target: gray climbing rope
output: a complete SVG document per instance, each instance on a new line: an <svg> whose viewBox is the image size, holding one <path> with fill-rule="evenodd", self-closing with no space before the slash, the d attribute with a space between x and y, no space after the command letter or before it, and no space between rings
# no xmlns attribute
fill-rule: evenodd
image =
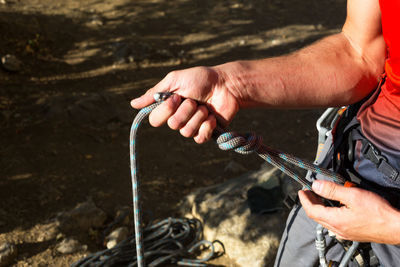
<svg viewBox="0 0 400 267"><path fill-rule="evenodd" d="M218 126L213 133L213 137L216 141L220 149L225 150L233 150L241 154L247 154L255 152L259 156L269 163L280 169L284 173L298 182L305 188L311 190L311 182L296 173L292 167L287 164L288 163L298 167L330 178L337 183L344 184L345 179L339 175L327 169L321 168L313 163L303 160L292 155L274 149L267 146L262 143L262 138L252 133L243 135L232 132L227 132Z"/></svg>
<svg viewBox="0 0 400 267"><path fill-rule="evenodd" d="M283 172L301 184L305 188L311 190L311 182L296 173L287 163L291 164L314 173L321 174L334 180L335 182L343 184L345 181L341 176L329 170L321 168L310 162L302 160L292 155L281 152L266 146L262 142L262 138L252 133L243 135L227 131L218 126L213 133L213 137L221 150L233 150L241 154L249 154L254 152L266 161L278 168ZM163 92L154 94L155 103L140 110L134 120L131 128L130 141L130 153L133 199L137 257L138 267L144 267L143 248L139 202L139 197L136 160L135 141L138 128L143 119L146 118L151 111L173 94L169 92Z"/></svg>
<svg viewBox="0 0 400 267"><path fill-rule="evenodd" d="M131 175L132 181L133 203L134 224L135 232L136 247L136 251L137 267L145 267L145 257L143 245L143 235L141 227L141 218L139 196L139 184L137 176L137 172L136 149L136 142L137 132L140 125L144 119L148 116L151 111L159 105L171 95L171 93L161 93L154 96L156 102L140 110L136 116L132 124L130 134L130 157ZM180 263L182 265L184 264L192 266L206 266L202 263L200 263L195 260L186 260ZM169 255L168 258L171 258L175 255ZM207 241L201 241L199 244L206 242ZM193 246L197 247L196 245ZM199 265L192 265L197 264Z"/></svg>
<svg viewBox="0 0 400 267"><path fill-rule="evenodd" d="M139 189L139 184L137 176L136 145L136 138L139 126L144 119L148 116L151 111L173 94L168 92L154 94L154 98L156 102L140 110L136 116L132 124L130 134L130 160L132 184L133 202L134 226L135 231L134 238L136 246L136 257L132 256L133 254L132 249L127 252L126 246L132 245L133 239L124 241L113 249L96 253L87 261L82 260L86 265L81 264L73 265L74 267L81 266L113 266L112 264L102 265L108 258L116 261L119 257L124 260L130 259L130 266L145 267L145 259L157 253L153 250L159 251L161 250L163 255L158 258L153 260L148 266L156 266L170 259L174 259L177 264L189 266L207 266L204 262L213 257L214 253L213 243L196 238L190 244L187 254L207 243L212 252L204 259L182 259L182 255L183 245L174 241L161 241L155 245L144 246L148 238L142 234L149 228L142 229L141 215L139 198L140 194ZM292 155L284 153L266 146L262 142L262 138L252 133L243 135L233 132L227 131L218 126L213 133L213 137L221 150L233 150L241 154L246 154L255 153L269 163L273 165L298 182L305 188L311 190L311 182L296 173L290 164L309 171L326 176L338 183L343 184L345 181L341 176L329 170L321 168L310 162L302 160ZM160 249L160 243L166 243L169 242L174 242L181 252L176 254L172 249ZM173 235L181 236L186 234L182 233ZM179 255L181 260L177 260ZM173 219L175 222L180 220ZM91 265L87 263L96 263Z"/></svg>

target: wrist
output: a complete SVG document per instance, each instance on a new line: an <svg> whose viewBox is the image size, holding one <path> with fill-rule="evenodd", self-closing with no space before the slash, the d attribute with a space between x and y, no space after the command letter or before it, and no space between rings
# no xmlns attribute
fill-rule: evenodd
<svg viewBox="0 0 400 267"><path fill-rule="evenodd" d="M288 57L281 57L277 58L271 58L260 60L251 60L237 61L215 66L216 70L221 72L225 85L231 93L235 96L238 101L240 108L247 107L272 107L296 105L298 104L298 97L287 94L288 90L285 83L284 79L282 79L281 71L283 64L282 62L286 61Z"/></svg>
<svg viewBox="0 0 400 267"><path fill-rule="evenodd" d="M249 106L249 101L250 97L247 90L249 82L245 80L246 73L247 69L243 61L233 61L235 62L230 62L219 65L212 67L218 74L219 79L218 85L220 88L224 88L230 94L234 97L239 105L239 109L244 107Z"/></svg>

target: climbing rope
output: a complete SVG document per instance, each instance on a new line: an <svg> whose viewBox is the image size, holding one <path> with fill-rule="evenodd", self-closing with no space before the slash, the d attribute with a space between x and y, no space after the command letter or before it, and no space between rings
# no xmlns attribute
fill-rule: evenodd
<svg viewBox="0 0 400 267"><path fill-rule="evenodd" d="M150 224L143 230L144 236L143 240L145 253L142 258L149 262L147 266L152 267L159 266L166 263L172 263L184 266L197 266L202 267L207 266L206 262L215 256L214 242L210 242L202 239L202 226L201 222L195 219L185 219L169 218L156 223ZM110 249L106 249L90 255L72 264L71 267L102 267L123 266L134 267L138 265L138 260L136 256L136 249L135 234ZM196 258L200 251L204 253L204 248L207 248L207 254L200 259Z"/></svg>
<svg viewBox="0 0 400 267"><path fill-rule="evenodd" d="M101 265L106 260L116 261L120 258L129 262L129 266L145 267L145 261L151 261L150 257L154 257L156 253L154 249L165 254L159 258L153 259L147 266L156 266L171 259L180 265L195 266L206 266L205 262L214 256L214 248L212 242L196 239L191 242L186 254L189 254L204 245L208 245L211 252L208 256L200 260L196 259L182 259L183 244L176 241L163 241L161 240L154 245L145 245L149 239L146 235L146 231L153 229L153 225L142 230L141 225L142 225L139 199L140 194L139 189L139 184L137 176L136 145L136 138L138 129L141 123L149 114L155 108L173 94L169 92L155 93L154 98L156 102L140 110L134 119L131 127L130 136L130 159L133 199L134 228L135 230L134 238L136 246L136 257L133 256L132 246L133 238L124 241L112 249L99 252L93 255L91 259L86 261L85 258L72 267L83 266L114 266L112 265ZM241 154L246 154L255 153L269 163L273 165L298 182L306 189L312 190L311 186L311 182L296 173L290 164L314 173L320 174L332 179L338 183L343 184L345 181L341 176L329 170L321 168L311 162L305 161L294 156L268 147L262 143L262 138L252 133L242 135L234 132L227 131L218 126L213 133L213 137L221 150L233 150ZM176 245L180 253L175 252L169 248L165 249L158 245L171 242ZM168 219L177 222L183 222L178 219ZM100 263L98 265L87 265L94 262ZM173 234L179 236L184 236L188 234ZM187 226L181 226L181 228L187 228ZM162 231L166 231L164 227ZM171 232L175 230L167 230Z"/></svg>
<svg viewBox="0 0 400 267"><path fill-rule="evenodd" d="M279 169L284 173L298 182L306 189L312 190L310 182L295 172L292 167L287 164L288 163L309 171L326 176L338 183L344 184L345 180L341 176L329 170L321 168L313 163L302 160L292 155L281 152L266 146L262 142L262 138L253 133L241 135L234 132L229 132L218 126L213 133L213 137L221 150L233 150L238 153L243 154L249 154L254 152L266 161ZM156 102L140 110L134 120L131 128L130 141L130 155L132 183L136 241L137 259L138 267L143 267L144 265L140 210L139 209L139 186L137 176L137 172L135 144L137 131L141 123L148 115L155 108L173 94L169 92L164 92L153 95Z"/></svg>
<svg viewBox="0 0 400 267"><path fill-rule="evenodd" d="M292 155L274 149L267 146L262 143L262 138L252 133L242 135L234 132L227 132L218 126L213 133L213 137L216 141L220 149L225 150L233 150L238 153L243 154L255 153L269 163L273 165L298 182L306 189L311 190L311 182L296 173L292 167L287 164L288 163L309 171L325 176L332 179L337 183L343 184L345 183L345 179L339 175L327 169L321 168L313 163L303 160Z"/></svg>

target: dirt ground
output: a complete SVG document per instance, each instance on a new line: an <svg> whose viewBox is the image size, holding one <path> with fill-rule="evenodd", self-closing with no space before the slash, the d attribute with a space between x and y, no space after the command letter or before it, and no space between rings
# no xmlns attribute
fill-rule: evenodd
<svg viewBox="0 0 400 267"><path fill-rule="evenodd" d="M172 70L198 65L212 65L239 59L256 59L290 52L338 30L345 17L345 0L202 0L85 0L6 0L6 4L0 2L0 55L13 54L23 62L22 69L16 73L0 70L0 242L9 241L17 245L18 255L14 262L16 266L62 266L70 264L83 256L85 252L63 255L54 250L58 240L41 238L48 222L60 212L69 210L90 198L112 219L118 206L131 206L131 193L128 140L130 124L136 112L129 107L129 100L141 94ZM247 171L259 169L261 161L254 156L246 157L218 150L213 142L201 146L164 127L154 129L147 124L140 130L139 149L140 178L144 209L152 213L158 218L176 215L177 206L182 197L197 188L219 183L240 174L223 170L232 161L243 165ZM316 142L315 122L322 110L268 110L255 109L240 111L230 128L239 131L254 131L263 136L266 144L308 159L313 159ZM102 249L102 243L85 233L89 253ZM231 264L227 258L218 263L227 266Z"/></svg>

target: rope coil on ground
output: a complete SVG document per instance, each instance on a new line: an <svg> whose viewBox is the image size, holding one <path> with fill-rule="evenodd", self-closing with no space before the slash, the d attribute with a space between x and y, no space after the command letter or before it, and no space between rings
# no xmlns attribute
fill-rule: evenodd
<svg viewBox="0 0 400 267"><path fill-rule="evenodd" d="M157 223L151 224L143 230L144 254L143 258L149 263L145 266L153 267L168 263L184 266L198 266L202 267L207 266L206 262L215 256L216 254L213 242L202 240L202 225L200 221L195 219L190 219L168 218ZM111 249L108 249L94 253L72 264L71 267L98 267L127 266L132 267L137 266L135 235L133 235L128 238ZM200 259L197 258L200 251L204 251L205 249L209 252Z"/></svg>

